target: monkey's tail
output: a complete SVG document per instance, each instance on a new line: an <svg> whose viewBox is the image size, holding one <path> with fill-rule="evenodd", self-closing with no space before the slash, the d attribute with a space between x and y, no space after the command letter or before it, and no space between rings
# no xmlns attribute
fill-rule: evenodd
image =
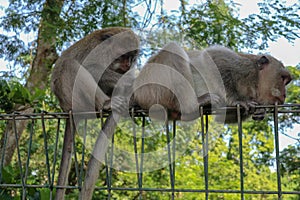
<svg viewBox="0 0 300 200"><path fill-rule="evenodd" d="M62 155L59 172L58 181L58 186L64 187L68 184L68 177L71 166L71 162L73 147L73 140L75 129L75 124L73 120L71 119L67 119L66 122L66 126L64 136ZM60 188L58 187L56 190L55 200L63 200L64 198L65 192L65 188Z"/></svg>
<svg viewBox="0 0 300 200"><path fill-rule="evenodd" d="M120 117L118 114L113 115L112 113L106 120L98 137L94 146L93 152L90 159L88 163L85 179L80 195L79 199L82 200L91 200L95 186L95 184L99 176L99 172L102 166L104 166L105 155L110 142Z"/></svg>

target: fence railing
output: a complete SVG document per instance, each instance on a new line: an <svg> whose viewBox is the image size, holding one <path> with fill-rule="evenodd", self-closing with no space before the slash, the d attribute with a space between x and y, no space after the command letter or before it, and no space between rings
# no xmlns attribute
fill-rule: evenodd
<svg viewBox="0 0 300 200"><path fill-rule="evenodd" d="M210 171L210 163L215 161L210 160L210 152L217 148L215 142L220 136L224 137L223 141L228 145L229 141L222 133L235 134L228 127L214 122L211 117L219 114L220 110L206 110L200 107L200 118L194 121L186 123L178 121L170 121L165 123L152 121L144 110L132 111L130 117L120 121L114 136L111 141L104 161L105 167L101 170L99 180L94 193L95 199L150 199L158 196L162 199L193 199L186 194L198 195L197 199L239 199L279 199L284 197L297 199L300 195L300 190L288 190L283 189L280 153L280 125L284 123L299 124L300 114L300 105L292 105L260 106L268 109L267 120L259 123L271 125L268 135L273 137L268 139L274 142L274 166L270 171L270 182L273 186L265 190L264 183L260 183L261 188L252 188L245 182L248 166L249 158L244 151L248 144L244 141L246 135L256 133L244 133L243 124L239 115L237 124L230 126L237 130L238 145L235 154L239 156L233 160L240 170L232 170L235 179L228 179L228 187L219 187L211 185L221 172ZM83 184L84 178L84 173L96 139L109 113L93 113L97 118L82 118L76 127L76 136L73 145L76 153L73 154L71 172L69 176L69 184L65 186L56 186L62 147L65 124L65 120L79 114L71 113L50 113L46 112L26 114L16 112L9 114L0 114L1 147L0 180L0 199L11 199L15 198L28 199L54 199L55 189L65 187L68 198L72 199L77 197ZM198 174L197 182L186 184L194 187L186 188L180 179L183 175L189 177L191 162L195 162L192 172ZM191 155L196 152L202 159L180 160L187 155ZM226 108L235 110L240 115L240 108ZM8 151L14 151L13 156L7 157L7 155L13 155ZM238 182L233 187L230 182ZM79 113L83 115L92 113Z"/></svg>

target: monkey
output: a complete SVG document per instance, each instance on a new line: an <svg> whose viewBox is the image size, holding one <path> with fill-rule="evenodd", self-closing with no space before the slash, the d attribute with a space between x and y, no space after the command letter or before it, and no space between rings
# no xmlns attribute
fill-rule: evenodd
<svg viewBox="0 0 300 200"><path fill-rule="evenodd" d="M222 104L220 105L231 106L236 106L239 104L243 109L241 115L241 120L245 120L252 114L252 118L255 120L259 120L263 119L265 113L264 109L259 109L255 111L252 111L256 105L283 104L286 97L286 91L285 87L289 84L292 79L291 75L281 62L270 55L264 54L257 55L242 53L237 53L228 48L216 45L204 49L203 51L194 51L188 52L192 65L191 69L194 74L204 73L203 76L194 77L195 81L204 81L209 88L209 90L201 85L195 87L204 94L215 94L222 100L217 102ZM218 121L224 120L225 123L236 123L238 119L235 111L226 110L226 114L225 119L219 116L215 119ZM220 76L217 79L215 74L207 73L211 68L215 68L213 71L214 73L218 71Z"/></svg>
<svg viewBox="0 0 300 200"><path fill-rule="evenodd" d="M131 50L138 46L138 42L137 37L131 30L126 28L113 27L95 31L80 40L64 51L60 57L56 62L52 75L51 86L52 90L57 97L61 107L65 112L76 108L76 111L86 111L90 109L95 110L101 110L105 104L109 101L115 84L123 74L127 72L135 61L137 54L137 50ZM98 63L101 59L102 63ZM96 94L94 99L93 94Z"/></svg>
<svg viewBox="0 0 300 200"><path fill-rule="evenodd" d="M290 73L286 70L281 62L269 55L256 55L241 53L237 53L228 48L216 45L207 48L201 51L199 50L185 51L178 45L170 43L150 59L137 77L134 83L134 100L138 105L145 109L150 109L154 106L159 105L167 110L168 119L183 120L189 121L199 117L199 106L212 106L218 108L226 106L236 106L239 104L243 109L242 116L242 120L246 120L253 113L253 119L258 120L263 119L264 115L264 110L251 111L256 105L279 104L283 104L286 96L285 86L292 80ZM225 117L222 115L216 117L216 121L222 121L226 123L235 123L238 121L236 111L226 110ZM183 76L171 76L169 72L173 70ZM168 67L169 71L159 69L163 65ZM178 89L179 85L183 89ZM194 88L194 93L190 90ZM172 91L177 92L176 95ZM185 115L182 115L182 110ZM159 84L154 85L155 82Z"/></svg>
<svg viewBox="0 0 300 200"><path fill-rule="evenodd" d="M139 38L131 29L120 27L111 27L94 31L78 41L64 51L55 63L51 79L51 89L56 96L63 111L68 112L72 111L74 113L79 112L96 111L108 109L112 106L110 100L114 87L121 77L125 75L135 65L139 50ZM62 187L67 185L68 176L70 168L73 136L77 123L81 118L73 117L72 121L69 117L66 122L66 126L64 136L63 148L58 180L58 186ZM57 187L55 199L59 200L64 199L65 188ZM122 102L116 106L122 110ZM122 101L122 98L118 99Z"/></svg>

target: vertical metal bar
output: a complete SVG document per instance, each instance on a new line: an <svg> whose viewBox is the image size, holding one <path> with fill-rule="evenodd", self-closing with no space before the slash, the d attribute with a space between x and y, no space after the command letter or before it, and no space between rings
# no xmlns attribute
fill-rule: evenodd
<svg viewBox="0 0 300 200"><path fill-rule="evenodd" d="M142 139L141 152L141 156L140 171L141 186L142 188L143 180L143 164L144 160L145 146L145 116L142 116ZM140 194L140 199L142 199L142 194Z"/></svg>
<svg viewBox="0 0 300 200"><path fill-rule="evenodd" d="M208 115L207 113L205 116L205 153L206 151L205 160L205 170L206 182L206 186L207 200L208 200L209 196L209 186L208 182L209 178L208 173L208 161L209 155L208 148L209 136L208 132L209 128Z"/></svg>
<svg viewBox="0 0 300 200"><path fill-rule="evenodd" d="M113 164L114 148L114 140L115 134L113 134L112 137L112 142L110 156L110 164L109 179L109 198L107 199L110 199L111 198L111 194L112 180Z"/></svg>
<svg viewBox="0 0 300 200"><path fill-rule="evenodd" d="M143 197L142 196L142 185L140 177L139 161L138 158L137 144L136 131L136 126L134 120L134 110L132 107L131 113L132 119L133 135L134 150L135 156L136 172L137 176L139 191L139 198Z"/></svg>
<svg viewBox="0 0 300 200"><path fill-rule="evenodd" d="M58 145L59 140L60 124L60 120L58 117L57 128L56 133L55 144L54 155L53 162L52 173L52 177L50 189L51 189L50 195L50 199L53 199L53 188L55 173L55 168L57 159Z"/></svg>
<svg viewBox="0 0 300 200"><path fill-rule="evenodd" d="M84 173L83 171L84 163L85 149L86 143L87 127L87 119L85 119L84 122L84 126L83 130L84 128L83 133L84 131L83 138L83 144L82 148L81 163L80 171L79 180L79 187L82 188L82 185Z"/></svg>
<svg viewBox="0 0 300 200"><path fill-rule="evenodd" d="M107 199L110 199L111 197L111 179L110 174L111 168L109 168L107 153L105 153L105 167L106 177L107 189L108 195ZM101 130L103 130L103 122L104 124L103 115L103 110L100 110L101 127ZM102 134L101 132L100 134Z"/></svg>
<svg viewBox="0 0 300 200"><path fill-rule="evenodd" d="M200 117L201 123L202 145L203 156L204 168L204 173L205 191L205 199L208 200L209 195L208 190L208 156L207 143L206 139L208 128L209 127L206 127L206 131L205 133L204 126L204 115L203 108L201 105L200 110ZM206 123L207 124L208 124L207 120Z"/></svg>
<svg viewBox="0 0 300 200"><path fill-rule="evenodd" d="M24 181L26 184L27 180L29 168L30 158L31 153L32 141L32 140L34 132L34 128L33 128L35 123L33 122L36 122L32 119L31 127L30 132L30 136L29 140L28 151L26 165L25 173L24 177Z"/></svg>
<svg viewBox="0 0 300 200"><path fill-rule="evenodd" d="M22 200L25 200L26 198L26 189L24 179L24 175L22 169L22 165L20 152L19 141L17 130L16 123L16 115L17 114L13 113L13 130L15 134L16 144L18 159L18 164L20 169L20 173L22 188Z"/></svg>
<svg viewBox="0 0 300 200"><path fill-rule="evenodd" d="M173 163L171 156L170 138L169 127L169 123L167 119L165 124L166 128L167 140L168 145L167 143L168 155L169 166L170 176L170 181L172 192L172 200L174 200L174 179L172 171L173 173L173 168L172 161Z"/></svg>
<svg viewBox="0 0 300 200"><path fill-rule="evenodd" d="M175 166L176 154L176 140L175 142L176 136L176 120L173 120L173 141L172 146L173 144L172 148L173 146L172 152L173 150L173 163L172 161L173 167L173 172L172 170L173 175L174 189L175 187L175 180L176 182L175 177L175 168L176 164Z"/></svg>
<svg viewBox="0 0 300 200"><path fill-rule="evenodd" d="M276 169L277 179L278 195L278 199L282 199L281 179L280 172L280 165L279 148L279 143L278 126L278 121L279 123L278 116L278 106L276 102L274 109L274 120L275 142L276 161Z"/></svg>
<svg viewBox="0 0 300 200"><path fill-rule="evenodd" d="M111 195L112 179L112 170L113 172L112 168L113 169L112 165L113 167L113 163L114 147L114 134L112 137L112 143L110 155L110 161L109 176L109 189L108 187L109 191L109 198L107 199L111 199Z"/></svg>
<svg viewBox="0 0 300 200"><path fill-rule="evenodd" d="M240 168L240 180L241 200L244 200L244 179L243 162L243 139L242 124L241 115L240 106L238 103L237 107L237 111L238 127L239 146Z"/></svg>
<svg viewBox="0 0 300 200"><path fill-rule="evenodd" d="M79 186L79 171L78 162L76 148L76 138L75 140L76 128L78 127L74 127L75 123L74 122L72 111L70 111L69 114L70 121L71 123L70 122L72 136L73 148L74 159L75 167L75 172L77 179L77 183Z"/></svg>
<svg viewBox="0 0 300 200"><path fill-rule="evenodd" d="M44 139L44 147L46 160L46 164L47 172L48 180L50 183L51 179L50 170L50 165L48 151L48 147L47 136L46 131L45 120L44 116L45 114L43 111L41 116L42 124L42 128Z"/></svg>
<svg viewBox="0 0 300 200"><path fill-rule="evenodd" d="M4 160L4 158L6 147L7 138L8 132L8 127L7 129L9 122L8 124L8 119L5 124L6 129L5 132L3 141L1 157L0 170L0 182L2 182L2 172Z"/></svg>

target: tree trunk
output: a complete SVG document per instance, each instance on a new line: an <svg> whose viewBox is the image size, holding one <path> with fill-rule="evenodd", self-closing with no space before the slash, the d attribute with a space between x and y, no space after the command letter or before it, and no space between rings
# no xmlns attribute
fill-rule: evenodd
<svg viewBox="0 0 300 200"><path fill-rule="evenodd" d="M2 165L4 166L8 165L11 161L13 155L16 148L16 135L18 139L19 138L20 138L22 131L26 128L28 121L26 120L14 120L16 121L11 120L9 121L8 121L5 132L2 137L1 142L1 156L0 160L2 160L2 154L3 156L3 161ZM28 108L21 112L23 114L28 114L32 113L34 109L32 108ZM16 130L15 128L16 126Z"/></svg>
<svg viewBox="0 0 300 200"><path fill-rule="evenodd" d="M36 54L33 60L33 63L30 69L30 74L26 84L26 86L29 90L31 94L35 94L37 88L41 90L45 90L48 86L48 78L51 72L51 69L58 57L56 50L56 41L57 23L59 22L59 18L64 2L63 0L46 0L41 15L41 19L38 33ZM4 161L3 165L5 166L10 163L16 147L15 131L13 129L13 121L10 121L7 126L6 130L8 139L6 143L6 148L1 145L1 152L3 152L3 148L5 148ZM16 127L19 140L27 124L27 120L17 122ZM34 109L31 107L19 112L29 114L27 113L32 113ZM18 105L14 110L18 111L20 108ZM3 143L0 144L3 145Z"/></svg>

